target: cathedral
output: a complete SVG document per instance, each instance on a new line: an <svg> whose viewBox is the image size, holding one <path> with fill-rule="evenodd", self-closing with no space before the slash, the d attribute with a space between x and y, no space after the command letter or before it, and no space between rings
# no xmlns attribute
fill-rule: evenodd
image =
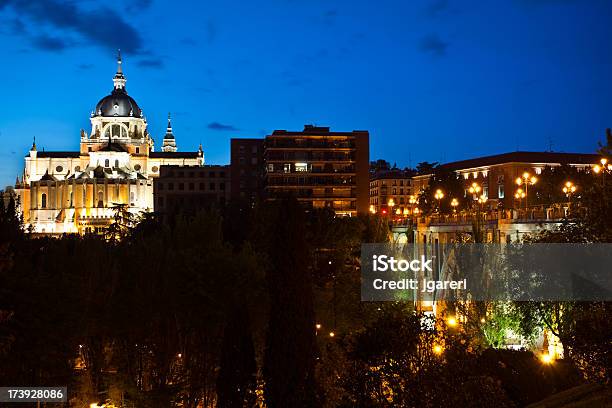
<svg viewBox="0 0 612 408"><path fill-rule="evenodd" d="M179 152L169 117L166 133L163 138L161 150L156 152L153 139L147 130L147 121L140 107L126 91L126 78L123 73L120 53L117 59L117 71L113 78L114 87L111 93L100 100L90 115L91 133L81 130L79 151L37 151L35 140L26 158L22 177L17 179L15 191L18 197L25 226L35 233L55 235L69 233L101 232L113 222L117 206L124 206L131 213L136 215L153 210L153 179L159 175L161 165L204 166L204 155L201 145L196 152Z"/></svg>

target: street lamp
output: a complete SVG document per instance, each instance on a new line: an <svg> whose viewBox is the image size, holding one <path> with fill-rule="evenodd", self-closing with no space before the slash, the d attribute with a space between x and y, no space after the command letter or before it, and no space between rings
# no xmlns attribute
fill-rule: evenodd
<svg viewBox="0 0 612 408"><path fill-rule="evenodd" d="M370 213L375 214L376 212L375 206L374 205L370 205L369 208Z"/></svg>
<svg viewBox="0 0 612 408"><path fill-rule="evenodd" d="M415 204L417 203L417 199L414 195L410 195L409 198L409 203L411 204Z"/></svg>
<svg viewBox="0 0 612 408"><path fill-rule="evenodd" d="M528 193L528 185L535 185L537 181L537 179L535 176L531 176L528 172L524 172L522 176L523 177L518 177L516 180L516 184L520 187L524 185L524 197L522 194L521 198L525 198L525 208L527 211L528 199L527 197Z"/></svg>
<svg viewBox="0 0 612 408"><path fill-rule="evenodd" d="M437 189L434 195L434 197L438 202L438 212L440 212L440 201L444 196L444 194L441 189Z"/></svg>
<svg viewBox="0 0 612 408"><path fill-rule="evenodd" d="M456 213L456 208L459 204L458 200L455 198L453 198L450 204L453 209L453 213Z"/></svg>
<svg viewBox="0 0 612 408"><path fill-rule="evenodd" d="M569 197L576 191L576 187L571 181L567 181L562 189L562 191L567 195L565 196Z"/></svg>
<svg viewBox="0 0 612 408"><path fill-rule="evenodd" d="M480 185L478 183L474 182L469 188L468 190L470 194L474 195L478 195L480 193L481 189ZM477 200L477 197L474 197L474 200Z"/></svg>

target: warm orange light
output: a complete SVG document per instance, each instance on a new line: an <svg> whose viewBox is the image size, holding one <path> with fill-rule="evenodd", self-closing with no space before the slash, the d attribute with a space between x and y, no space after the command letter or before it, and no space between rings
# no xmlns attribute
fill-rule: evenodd
<svg viewBox="0 0 612 408"><path fill-rule="evenodd" d="M484 317L480 319L480 322L484 324L486 321Z"/></svg>
<svg viewBox="0 0 612 408"><path fill-rule="evenodd" d="M606 158L601 158L600 161L601 165L604 166L605 166L608 161Z"/></svg>
<svg viewBox="0 0 612 408"><path fill-rule="evenodd" d="M517 185L522 185L523 182L521 178L520 177L515 180L515 181Z"/></svg>
<svg viewBox="0 0 612 408"><path fill-rule="evenodd" d="M522 176L524 179L528 179L530 176L531 175L527 172L524 172Z"/></svg>
<svg viewBox="0 0 612 408"><path fill-rule="evenodd" d="M447 324L451 327L455 327L457 325L457 321L455 317L449 317L447 320Z"/></svg>
<svg viewBox="0 0 612 408"><path fill-rule="evenodd" d="M333 338L334 336L335 338L335 333L334 332L330 332L329 335L329 336Z"/></svg>
<svg viewBox="0 0 612 408"><path fill-rule="evenodd" d="M601 171L601 167L599 165L595 165L593 168L593 170L595 173L599 173Z"/></svg>
<svg viewBox="0 0 612 408"><path fill-rule="evenodd" d="M316 324L316 329L319 330L321 329L322 325L320 324Z"/></svg>
<svg viewBox="0 0 612 408"><path fill-rule="evenodd" d="M439 345L435 345L433 348L433 352L438 355L442 353L443 350L441 346Z"/></svg>
<svg viewBox="0 0 612 408"><path fill-rule="evenodd" d="M370 213L375 214L376 212L375 206L374 205L370 205L369 209Z"/></svg>
<svg viewBox="0 0 612 408"><path fill-rule="evenodd" d="M388 205L389 207L393 207L395 204L394 200L392 197L390 200L389 198Z"/></svg>
<svg viewBox="0 0 612 408"><path fill-rule="evenodd" d="M540 355L540 359L543 364L551 364L553 361L553 359L551 355L547 353Z"/></svg>
<svg viewBox="0 0 612 408"><path fill-rule="evenodd" d="M531 177L530 181L532 185L536 183L537 182L537 178L534 176L535 177Z"/></svg>

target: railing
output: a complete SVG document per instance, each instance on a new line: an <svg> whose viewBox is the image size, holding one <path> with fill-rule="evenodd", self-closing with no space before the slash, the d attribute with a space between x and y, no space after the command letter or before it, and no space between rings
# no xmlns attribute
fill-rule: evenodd
<svg viewBox="0 0 612 408"><path fill-rule="evenodd" d="M506 223L529 222L557 222L569 216L567 204L558 204L549 207L541 206L536 206L524 209L491 210L481 211L464 211L453 214L433 214L424 216L394 217L390 217L390 224L394 226L402 226L422 224L425 225L447 225L452 224L457 225L466 224L470 224L478 218L483 222L497 222Z"/></svg>

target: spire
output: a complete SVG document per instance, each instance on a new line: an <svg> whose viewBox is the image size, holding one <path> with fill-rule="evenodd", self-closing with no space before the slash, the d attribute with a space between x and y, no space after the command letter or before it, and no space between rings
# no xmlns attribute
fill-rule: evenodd
<svg viewBox="0 0 612 408"><path fill-rule="evenodd" d="M121 89L125 89L126 78L123 74L122 67L122 59L120 50L118 50L117 59L117 71L114 77L113 76L113 81L115 90Z"/></svg>
<svg viewBox="0 0 612 408"><path fill-rule="evenodd" d="M162 149L163 152L176 152L177 148L174 134L173 134L171 122L171 115L172 114L168 113L168 122L166 134L164 135Z"/></svg>
<svg viewBox="0 0 612 408"><path fill-rule="evenodd" d="M33 143L31 149L31 151L35 151L37 150L36 147L35 135L33 138Z"/></svg>

